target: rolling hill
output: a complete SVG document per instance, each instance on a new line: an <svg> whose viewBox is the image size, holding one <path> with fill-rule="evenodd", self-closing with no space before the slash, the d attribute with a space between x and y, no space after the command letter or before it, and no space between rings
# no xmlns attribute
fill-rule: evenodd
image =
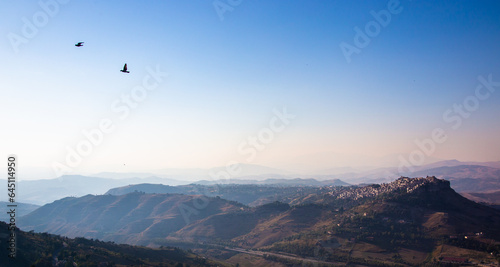
<svg viewBox="0 0 500 267"><path fill-rule="evenodd" d="M78 198L65 198L46 205L19 219L20 228L27 231L46 232L72 237L84 237L137 245L148 245L152 239L165 237L189 224L190 222L205 218L211 215L240 210L245 208L243 205L218 198L211 199L199 196L191 196L176 194L154 194L133 193L121 196L103 195L89 195Z"/></svg>
<svg viewBox="0 0 500 267"><path fill-rule="evenodd" d="M148 194L137 192L121 195L86 196L79 198L66 198L44 206L21 219L23 229L31 229L71 236L81 236L131 244L138 244L154 246L179 245L196 249L197 253L226 260L237 251L278 261L305 261L313 257L322 262L350 262L364 266L413 265L439 261L445 256L460 256L463 250L472 251L468 259L475 262L480 258L494 263L496 255L500 255L500 246L494 243L500 241L500 211L471 201L461 196L450 187L450 182L433 177L421 178L408 178L402 177L388 184L344 187L321 187L316 192L304 190L311 187L275 187L274 190L295 190L286 203L274 202L253 207L249 207L217 197L211 198L206 207L202 208L203 197L177 194ZM243 186L248 193L260 190L262 186L229 185L228 192ZM184 220L182 210L189 215L189 220Z"/></svg>

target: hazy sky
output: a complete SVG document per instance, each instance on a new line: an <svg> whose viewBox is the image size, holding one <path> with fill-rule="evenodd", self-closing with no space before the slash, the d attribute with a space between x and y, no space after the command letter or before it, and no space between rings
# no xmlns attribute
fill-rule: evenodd
<svg viewBox="0 0 500 267"><path fill-rule="evenodd" d="M479 161L500 161L500 3L496 1L277 1L251 0L183 1L72 1L41 0L37 1L1 1L0 6L0 49L1 63L0 147L4 154L16 153L23 168L37 168L47 176L56 176L55 168L72 173L148 171L154 169L221 166L231 161L264 165L273 167L303 169L371 165L399 155L407 159L412 152L416 163L423 154L426 159L451 159ZM118 71L128 63L129 74ZM428 140L420 148L414 140ZM82 48L73 45L80 41L85 42Z"/></svg>

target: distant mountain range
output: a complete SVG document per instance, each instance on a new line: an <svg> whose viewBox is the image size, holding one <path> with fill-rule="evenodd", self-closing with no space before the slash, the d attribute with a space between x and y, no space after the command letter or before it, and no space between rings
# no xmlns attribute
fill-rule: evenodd
<svg viewBox="0 0 500 267"><path fill-rule="evenodd" d="M214 181L207 180L203 180L192 183L195 184L205 185L228 184L243 184L266 185L273 185L304 186L346 186L351 185L344 182L339 179L323 180L319 181L315 179L311 178L304 179L300 178L291 178L289 179L276 179L254 180L237 179L225 180L212 180Z"/></svg>
<svg viewBox="0 0 500 267"><path fill-rule="evenodd" d="M414 172L414 174L419 175L427 175L431 173L436 176L441 177L445 179L454 179L458 180L463 179L495 179L500 178L500 169L491 167L476 165L459 165L455 166L445 166L432 168L418 171Z"/></svg>
<svg viewBox="0 0 500 267"><path fill-rule="evenodd" d="M451 186L458 192L486 192L494 190L500 190L500 169L485 166L473 165L460 165L456 166L451 166L439 167L416 172L417 175L427 175L431 173L439 178L448 180L451 182Z"/></svg>
<svg viewBox="0 0 500 267"><path fill-rule="evenodd" d="M136 184L149 183L153 183L167 185L179 185L191 183L189 181L183 182L171 179L155 177L137 178L130 178L116 179L74 175L70 176L64 176L55 179L19 181L19 186L23 189L19 193L18 199L26 203L30 203L36 205L42 205L68 196L78 197L90 194L98 195L104 194L109 190L113 188ZM292 186L297 185L319 186L326 185L349 185L339 180L318 181L313 179L297 179L278 179L256 180L244 180L234 179L230 180L210 181L205 180L194 183L203 184L235 183L242 184L271 184Z"/></svg>
<svg viewBox="0 0 500 267"><path fill-rule="evenodd" d="M476 202L482 202L487 203L500 205L500 190L488 193L462 193L463 196L467 198Z"/></svg>
<svg viewBox="0 0 500 267"><path fill-rule="evenodd" d="M218 175L222 172L227 172L227 167L216 167L212 168L189 168L183 169L175 168L154 170L150 172L142 173L117 173L103 172L91 175L97 177L120 179L127 178L133 178L137 177L141 178L145 178L153 176L183 181L214 180L222 179ZM271 178L285 178L294 176L292 172L260 165L239 163L235 168L236 170L236 175L233 175L229 178L243 178L261 180Z"/></svg>
<svg viewBox="0 0 500 267"><path fill-rule="evenodd" d="M76 175L66 175L55 179L37 180L22 180L18 182L20 189L18 193L17 199L25 203L29 203L37 205L42 205L62 198L71 196L78 197L90 194L103 194L109 189L121 186L132 184L146 183L179 184L183 184L182 182L156 177L118 179L114 179ZM7 197L6 193L3 197Z"/></svg>
<svg viewBox="0 0 500 267"><path fill-rule="evenodd" d="M277 183L282 180L268 180L276 183L262 184L209 184L207 185L195 184L179 186L170 186L158 184L144 184L130 185L111 189L105 194L116 195L124 195L130 193L138 192L152 194L169 194L204 195L210 197L218 197L229 200L238 202L252 207L277 201L292 203L292 200L304 194L320 194L328 191L331 185L320 187L306 185L312 181L307 180L296 179L286 183ZM334 181L331 183L346 185L340 181Z"/></svg>
<svg viewBox="0 0 500 267"><path fill-rule="evenodd" d="M500 161L496 162L462 162L455 160L449 160L431 163L426 165L413 167L413 171L403 169L403 173L397 168L382 168L366 170L364 171L343 173L331 175L326 175L316 176L316 179L340 179L350 184L388 183L400 176L420 177L430 175L451 181L451 187L460 192L482 192L500 190Z"/></svg>
<svg viewBox="0 0 500 267"><path fill-rule="evenodd" d="M401 176L411 176L434 175L439 176L444 175L443 171L446 170L447 178L471 178L475 179L490 178L499 178L499 176L490 176L495 170L500 170L500 161L496 162L462 162L455 160L445 160L421 166L416 166L412 167L411 171L406 168L399 169L398 167L380 168L372 168L361 171L353 171L341 173L317 175L316 178L320 180L324 178L327 179L332 179L336 178L352 184L369 183L379 183L390 182ZM466 174L471 177L465 177L461 172L464 168L461 166L474 166L490 168L488 172L484 173L481 168L472 169ZM307 174L302 177L309 177Z"/></svg>
<svg viewBox="0 0 500 267"><path fill-rule="evenodd" d="M399 176L423 176L432 175L451 181L451 187L460 192L484 193L490 191L500 190L500 162L462 162L453 160L435 162L424 166L415 167L413 172L399 173L398 168L385 168L357 170L349 168L340 168L329 170L334 174L294 174L290 172L258 165L241 164L237 167L241 169L238 174L227 180L221 180L220 173L226 171L226 167L207 169L165 169L150 173L100 173L93 177L74 175L44 180L21 180L18 185L23 189L19 191L19 200L25 203L40 205L46 204L61 198L71 196L79 197L88 194L103 194L112 188L135 184L148 183L154 183L174 186L195 183L208 185L213 184L279 184L316 186L356 184L387 183L394 181Z"/></svg>
<svg viewBox="0 0 500 267"><path fill-rule="evenodd" d="M440 261L445 256L459 256L466 247L469 251L469 260L490 262L496 260L486 248L489 240L500 241L500 211L471 201L461 196L451 189L450 182L433 177L421 178L402 178L389 183L378 185L335 187L323 187L319 192L317 187L302 186L234 185L219 186L226 192L234 191L239 193L256 194L267 188L274 190L276 195L290 195L281 201L251 207L219 197L208 198L200 195L130 193L123 195L89 195L78 198L65 198L46 205L19 219L22 230L44 231L73 237L80 236L125 243L155 246L181 244L188 247L197 248L200 253L221 258L228 248L261 256L268 260L290 261L290 256L295 260L315 258L325 262L349 263L367 266L378 266L399 264L416 265ZM491 247L493 255L500 254L500 247ZM146 189L150 186L154 189L158 185L139 185ZM166 190L177 190L179 187L162 187ZM141 187L131 187L114 190L128 190ZM271 257L258 253L272 253ZM211 187L198 185L207 190ZM295 193L285 193L291 189Z"/></svg>

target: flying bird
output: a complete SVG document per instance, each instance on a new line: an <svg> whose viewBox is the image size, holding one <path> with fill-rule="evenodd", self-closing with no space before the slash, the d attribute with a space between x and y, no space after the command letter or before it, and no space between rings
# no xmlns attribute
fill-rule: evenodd
<svg viewBox="0 0 500 267"><path fill-rule="evenodd" d="M84 45L82 44L85 42L78 42L79 43L75 44L76 47L80 47Z"/></svg>
<svg viewBox="0 0 500 267"><path fill-rule="evenodd" d="M129 73L129 71L127 69L127 65L126 62L122 70L119 70L124 73Z"/></svg>

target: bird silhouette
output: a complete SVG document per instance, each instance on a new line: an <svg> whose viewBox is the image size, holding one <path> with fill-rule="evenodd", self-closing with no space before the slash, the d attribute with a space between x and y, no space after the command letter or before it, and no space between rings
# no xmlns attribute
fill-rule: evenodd
<svg viewBox="0 0 500 267"><path fill-rule="evenodd" d="M80 47L84 45L82 44L85 42L78 42L79 43L75 44L76 47Z"/></svg>
<svg viewBox="0 0 500 267"><path fill-rule="evenodd" d="M129 73L129 71L127 69L127 65L126 62L122 70L119 70L124 73Z"/></svg>

